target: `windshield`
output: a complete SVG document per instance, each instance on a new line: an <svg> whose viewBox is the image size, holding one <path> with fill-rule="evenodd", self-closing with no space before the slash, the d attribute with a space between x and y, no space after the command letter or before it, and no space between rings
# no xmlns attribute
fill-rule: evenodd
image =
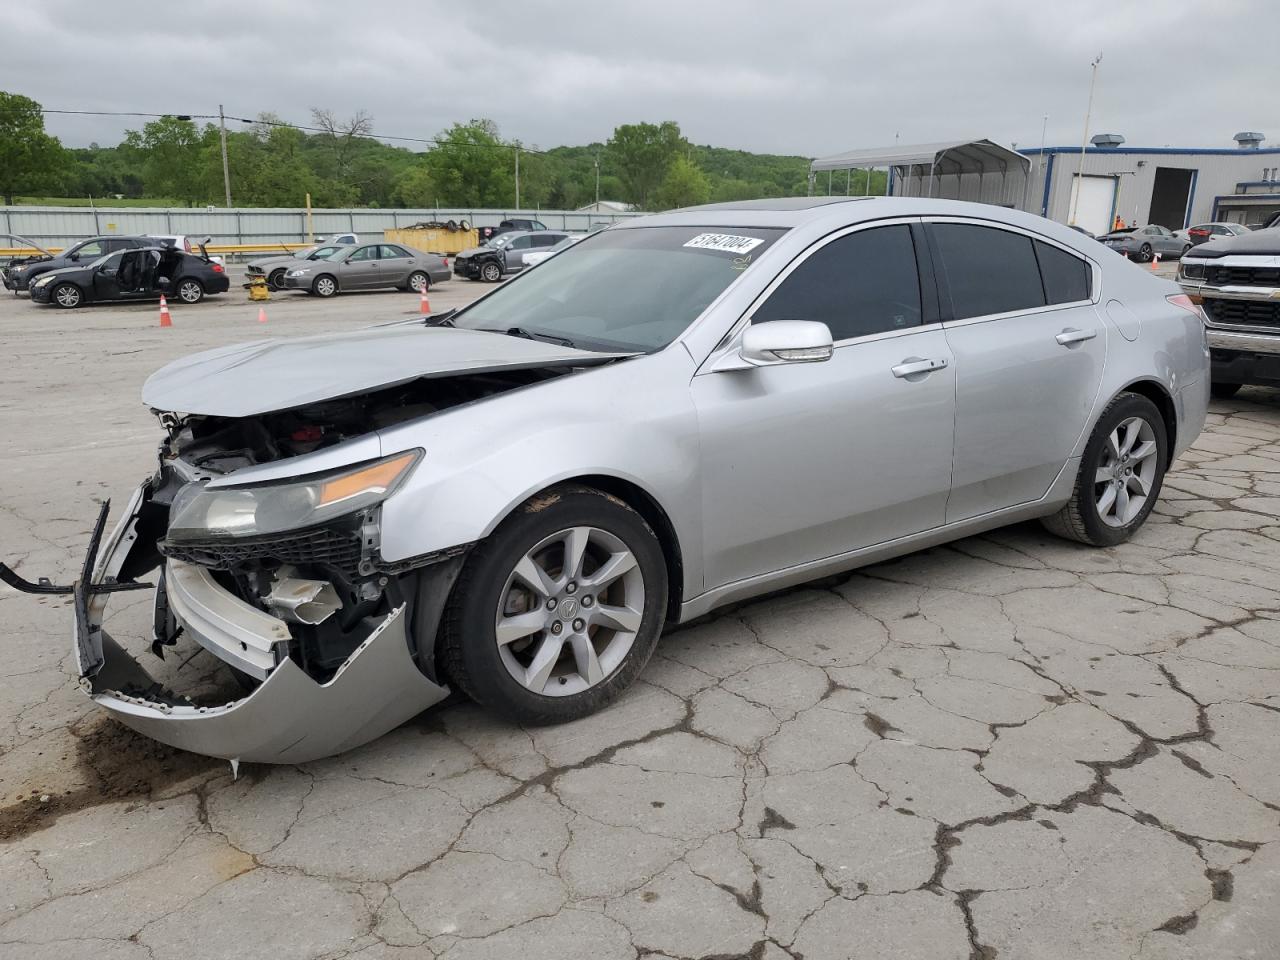
<svg viewBox="0 0 1280 960"><path fill-rule="evenodd" d="M507 332L515 327L531 336L571 342L573 346L594 351L649 352L668 345L785 231L779 228L683 226L612 229L586 238L469 307L454 320L456 327Z"/></svg>
<svg viewBox="0 0 1280 960"><path fill-rule="evenodd" d="M504 234L491 238L486 245L493 249L500 249L506 245L512 238L512 234Z"/></svg>
<svg viewBox="0 0 1280 960"><path fill-rule="evenodd" d="M295 258L302 259L313 259L326 258L341 248L337 246L325 245L311 247L296 251L291 255Z"/></svg>

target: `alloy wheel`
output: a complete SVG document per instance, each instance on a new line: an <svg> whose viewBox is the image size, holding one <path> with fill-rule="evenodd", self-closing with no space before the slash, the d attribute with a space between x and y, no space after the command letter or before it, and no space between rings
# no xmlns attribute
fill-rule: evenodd
<svg viewBox="0 0 1280 960"><path fill-rule="evenodd" d="M81 294L79 290L73 286L69 285L62 285L55 292L55 299L60 306L67 308L73 308L78 306L81 301Z"/></svg>
<svg viewBox="0 0 1280 960"><path fill-rule="evenodd" d="M323 277L316 281L315 288L316 293L323 297L332 296L336 291L336 285L333 280L327 277Z"/></svg>
<svg viewBox="0 0 1280 960"><path fill-rule="evenodd" d="M1095 471L1094 492L1098 516L1107 526L1124 527L1141 514L1153 489L1159 465L1158 446L1154 429L1146 419L1135 416L1123 420L1109 435L1102 451L1101 460Z"/></svg>
<svg viewBox="0 0 1280 960"><path fill-rule="evenodd" d="M194 281L187 281L182 284L179 289L179 298L186 303L196 303L201 299L203 292L199 284Z"/></svg>
<svg viewBox="0 0 1280 960"><path fill-rule="evenodd" d="M640 630L645 602L645 580L635 555L618 536L595 526L577 526L556 532L540 541L518 560L499 596L493 628L501 659L511 678L533 693L545 696L567 696L580 693L602 682L623 663Z"/></svg>

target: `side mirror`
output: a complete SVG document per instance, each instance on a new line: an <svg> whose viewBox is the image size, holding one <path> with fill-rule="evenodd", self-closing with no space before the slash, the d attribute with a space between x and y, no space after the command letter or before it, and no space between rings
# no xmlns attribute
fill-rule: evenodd
<svg viewBox="0 0 1280 960"><path fill-rule="evenodd" d="M833 354L833 338L827 325L820 322L797 320L782 320L749 325L743 333L737 354L726 354L712 368L717 372L751 369L755 367L827 361Z"/></svg>

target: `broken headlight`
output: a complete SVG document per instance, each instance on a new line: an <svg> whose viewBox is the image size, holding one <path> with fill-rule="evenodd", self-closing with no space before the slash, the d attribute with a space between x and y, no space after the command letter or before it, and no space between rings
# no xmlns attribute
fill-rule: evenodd
<svg viewBox="0 0 1280 960"><path fill-rule="evenodd" d="M422 450L413 450L381 460L336 472L290 481L242 487L211 488L197 483L186 484L174 497L167 537L172 540L207 538L211 536L240 537L277 533L312 526L374 506L389 497L410 473L422 455Z"/></svg>

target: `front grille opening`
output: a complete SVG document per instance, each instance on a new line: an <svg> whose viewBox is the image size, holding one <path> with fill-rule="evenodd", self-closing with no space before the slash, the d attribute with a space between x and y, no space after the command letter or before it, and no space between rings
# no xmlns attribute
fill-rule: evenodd
<svg viewBox="0 0 1280 960"><path fill-rule="evenodd" d="M1280 267L1243 267L1211 266L1206 269L1206 279L1209 284L1216 286L1257 286L1280 287Z"/></svg>
<svg viewBox="0 0 1280 960"><path fill-rule="evenodd" d="M1280 301L1270 302L1264 301L1231 300L1212 298L1205 298L1203 305L1211 321L1217 324L1262 327L1280 329Z"/></svg>

